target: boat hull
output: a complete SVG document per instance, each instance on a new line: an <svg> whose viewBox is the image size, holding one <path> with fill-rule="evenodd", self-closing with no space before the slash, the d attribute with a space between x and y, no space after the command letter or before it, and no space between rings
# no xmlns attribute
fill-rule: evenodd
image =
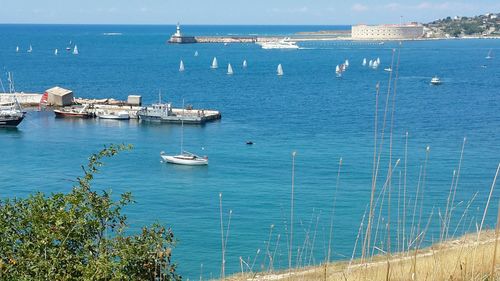
<svg viewBox="0 0 500 281"><path fill-rule="evenodd" d="M200 117L195 117L191 118L183 117L169 116L165 117L159 116L146 115L142 114L138 114L139 119L142 121L148 122L163 123L175 123L182 124L180 123L189 124L203 124L207 121L206 120Z"/></svg>
<svg viewBox="0 0 500 281"><path fill-rule="evenodd" d="M0 118L0 128L4 128L5 127L9 128L16 127L21 123L24 118L24 116L20 117L2 118Z"/></svg>
<svg viewBox="0 0 500 281"><path fill-rule="evenodd" d="M55 116L58 118L90 118L92 117L91 114L87 113L67 112L59 111L58 110L54 110Z"/></svg>
<svg viewBox="0 0 500 281"><path fill-rule="evenodd" d="M161 157L165 162L173 164L182 165L195 166L199 166L208 165L208 159L204 158L188 159L180 159L174 156L166 155L161 155Z"/></svg>
<svg viewBox="0 0 500 281"><path fill-rule="evenodd" d="M127 114L127 115L100 115L96 116L100 119L113 120L129 120L130 118L131 117Z"/></svg>

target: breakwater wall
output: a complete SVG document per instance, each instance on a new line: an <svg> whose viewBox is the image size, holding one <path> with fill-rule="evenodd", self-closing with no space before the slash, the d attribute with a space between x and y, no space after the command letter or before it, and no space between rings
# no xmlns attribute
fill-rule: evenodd
<svg viewBox="0 0 500 281"><path fill-rule="evenodd" d="M42 94L34 93L12 93L14 94L6 93L0 93L0 103L9 103L14 101L14 97L22 106L38 106L42 97Z"/></svg>

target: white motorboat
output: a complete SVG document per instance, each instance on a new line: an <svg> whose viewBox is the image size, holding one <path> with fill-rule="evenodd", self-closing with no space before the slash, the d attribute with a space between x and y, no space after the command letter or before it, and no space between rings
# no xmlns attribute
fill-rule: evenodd
<svg viewBox="0 0 500 281"><path fill-rule="evenodd" d="M436 76L432 78L430 83L433 85L440 85L442 83L440 79L438 79L440 78Z"/></svg>
<svg viewBox="0 0 500 281"><path fill-rule="evenodd" d="M128 112L126 111L120 111L116 113L114 112L101 112L97 113L97 117L100 119L120 120L129 120L130 118L130 116Z"/></svg>
<svg viewBox="0 0 500 281"><path fill-rule="evenodd" d="M176 155L168 155L164 152L163 151L159 154L163 160L168 163L182 165L197 166L204 165L208 165L208 157L204 156L199 156L189 152L185 151L182 152L182 154Z"/></svg>
<svg viewBox="0 0 500 281"><path fill-rule="evenodd" d="M256 43L259 44L262 48L263 49L299 49L299 47L294 41L290 41L290 38L285 38L285 39L277 41L264 42L260 42Z"/></svg>
<svg viewBox="0 0 500 281"><path fill-rule="evenodd" d="M388 68L384 68L384 71L391 72L392 72L392 68L390 67L386 67Z"/></svg>

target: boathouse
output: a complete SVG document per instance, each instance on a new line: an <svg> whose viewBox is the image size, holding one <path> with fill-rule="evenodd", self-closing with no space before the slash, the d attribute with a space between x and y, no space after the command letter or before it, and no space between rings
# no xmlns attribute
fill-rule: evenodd
<svg viewBox="0 0 500 281"><path fill-rule="evenodd" d="M72 105L73 103L73 92L70 90L66 89L56 86L45 91L45 93L47 93L48 98L47 100L49 105L61 106L65 106Z"/></svg>

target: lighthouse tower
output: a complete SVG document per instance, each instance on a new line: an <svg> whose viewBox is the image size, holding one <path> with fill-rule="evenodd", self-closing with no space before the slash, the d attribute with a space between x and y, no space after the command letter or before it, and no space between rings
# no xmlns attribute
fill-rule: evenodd
<svg viewBox="0 0 500 281"><path fill-rule="evenodd" d="M172 35L168 41L168 43L180 43L178 44L185 43L196 43L196 41L195 37L191 36L183 36L181 30L180 25L181 24L177 23L176 30L176 32Z"/></svg>

